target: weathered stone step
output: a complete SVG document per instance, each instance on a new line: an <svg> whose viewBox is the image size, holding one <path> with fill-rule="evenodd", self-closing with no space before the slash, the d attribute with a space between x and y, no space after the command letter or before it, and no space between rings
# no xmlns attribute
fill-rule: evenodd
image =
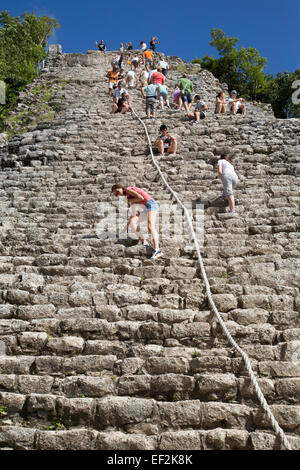
<svg viewBox="0 0 300 470"><path fill-rule="evenodd" d="M47 430L43 431L35 428L27 428L9 425L0 427L0 445L2 449L15 450L132 450L253 450L280 450L281 448L274 434L266 431L256 431L250 432L238 429L226 429L218 428L206 431L192 430L169 431L157 434L155 425L143 424L129 424L126 433L118 431L101 432L80 427L75 429L52 431ZM299 438L294 436L288 436L294 448L299 448Z"/></svg>

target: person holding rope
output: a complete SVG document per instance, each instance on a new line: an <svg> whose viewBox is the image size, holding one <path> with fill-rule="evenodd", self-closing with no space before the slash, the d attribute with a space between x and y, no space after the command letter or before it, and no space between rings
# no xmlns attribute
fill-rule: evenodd
<svg viewBox="0 0 300 470"><path fill-rule="evenodd" d="M159 236L155 226L157 215L159 211L159 207L155 200L141 188L132 186L126 188L120 184L116 184L112 186L112 194L117 197L125 196L132 209L132 214L130 217L126 226L126 232L130 225L144 246L151 246L143 235L140 230L139 223L143 218L147 218L148 226L148 232L152 236L154 252L150 259L155 259L161 257L163 254L159 247Z"/></svg>

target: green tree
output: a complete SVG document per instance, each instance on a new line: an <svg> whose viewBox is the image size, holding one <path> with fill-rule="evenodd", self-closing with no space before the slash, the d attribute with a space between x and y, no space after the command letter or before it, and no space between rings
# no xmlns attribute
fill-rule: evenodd
<svg viewBox="0 0 300 470"><path fill-rule="evenodd" d="M223 57L227 55L232 52L235 48L234 46L236 45L239 40L238 38L230 38L230 37L225 35L225 34L222 30L217 28L213 28L211 31L211 35L212 39L209 44L217 49L220 57Z"/></svg>
<svg viewBox="0 0 300 470"><path fill-rule="evenodd" d="M234 37L232 39L221 30L214 27L211 31L211 40L209 44L217 49L219 55L218 59L208 56L203 57L203 59L196 58L191 62L196 63L200 63L202 67L210 71L222 82L227 83L230 89L237 89L241 95L248 99L256 99L257 95L265 87L265 76L264 69L267 63L267 59L260 56L257 49L250 47L247 48L243 47L239 50L235 47L239 39Z"/></svg>
<svg viewBox="0 0 300 470"><path fill-rule="evenodd" d="M295 72L291 73L290 72L278 73L276 77L269 75L266 80L267 84L264 90L260 94L259 98L263 101L267 101L271 103L275 116L279 118L286 118L291 117L300 118L300 103L296 102L300 100L300 69L297 69ZM295 89L292 85L295 84Z"/></svg>
<svg viewBox="0 0 300 470"><path fill-rule="evenodd" d="M2 119L2 125L5 116L15 102L19 92L39 74L39 63L47 57L46 49L47 43L55 28L59 27L58 22L54 19L47 16L40 17L26 12L21 17L12 17L7 10L0 12L0 79L6 83L6 104L0 107L0 125Z"/></svg>

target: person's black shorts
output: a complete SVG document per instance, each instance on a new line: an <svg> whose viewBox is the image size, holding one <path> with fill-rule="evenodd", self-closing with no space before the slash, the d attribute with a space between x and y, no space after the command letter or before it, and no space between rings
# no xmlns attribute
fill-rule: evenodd
<svg viewBox="0 0 300 470"><path fill-rule="evenodd" d="M236 114L242 114L242 110L240 107L236 112Z"/></svg>

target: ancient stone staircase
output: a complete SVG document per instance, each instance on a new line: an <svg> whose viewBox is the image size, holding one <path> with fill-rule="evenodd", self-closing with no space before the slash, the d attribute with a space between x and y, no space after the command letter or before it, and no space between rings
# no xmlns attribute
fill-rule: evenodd
<svg viewBox="0 0 300 470"><path fill-rule="evenodd" d="M41 122L24 134L14 136L1 150L0 331L0 448L15 449L280 449L281 445L259 405L241 358L231 347L209 309L196 255L187 238L162 238L163 257L155 261L149 259L150 253L132 240L103 240L98 233L99 205L104 202L114 205L110 196L111 185L117 182L138 185L149 191L161 205L173 203L151 162L143 127L131 114L111 116L105 76L113 53L62 54L50 53L47 68L33 86L55 80L66 82L53 99L59 110L52 121ZM249 356L260 386L275 416L294 449L299 449L300 382L299 259L299 193L297 177L300 163L299 120L276 120L269 110L250 104L247 118L213 115L215 92L221 87L211 74L200 70L190 76L209 107L207 119L195 127L182 114L171 110L159 111L157 119L145 121L153 143L161 123L166 123L179 142L178 156L158 160L169 182L185 203L204 204L205 239L202 254L216 304L229 331ZM241 181L236 193L238 217L231 216L218 198L222 189L214 166L220 153L228 147L234 158L234 164ZM144 105L139 91L132 91L133 105L139 115L144 116ZM171 89L179 75L175 61L169 60L172 66L167 84Z"/></svg>

